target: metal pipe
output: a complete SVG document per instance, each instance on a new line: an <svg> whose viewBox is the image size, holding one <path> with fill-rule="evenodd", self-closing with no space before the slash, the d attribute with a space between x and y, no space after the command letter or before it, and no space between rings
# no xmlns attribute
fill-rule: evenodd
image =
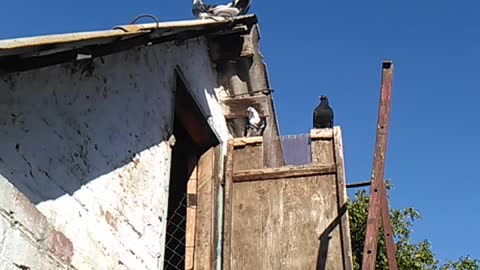
<svg viewBox="0 0 480 270"><path fill-rule="evenodd" d="M347 190L349 188L357 188L361 187L370 186L372 182L370 181L364 181L366 182L361 182L357 183L347 184L346 186Z"/></svg>

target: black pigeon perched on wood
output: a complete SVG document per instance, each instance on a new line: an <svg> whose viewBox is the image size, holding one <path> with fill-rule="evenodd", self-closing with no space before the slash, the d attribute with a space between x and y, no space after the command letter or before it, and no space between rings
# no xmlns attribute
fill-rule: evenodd
<svg viewBox="0 0 480 270"><path fill-rule="evenodd" d="M313 127L317 129L326 128L333 128L334 116L333 109L329 106L329 102L327 97L323 95L321 96L320 97L320 103L315 109L313 115Z"/></svg>
<svg viewBox="0 0 480 270"><path fill-rule="evenodd" d="M200 19L217 18L232 18L237 16L244 15L248 12L249 8L250 8L251 0L234 0L229 3L225 5L212 5L204 4L202 0L193 0L192 12L194 16Z"/></svg>

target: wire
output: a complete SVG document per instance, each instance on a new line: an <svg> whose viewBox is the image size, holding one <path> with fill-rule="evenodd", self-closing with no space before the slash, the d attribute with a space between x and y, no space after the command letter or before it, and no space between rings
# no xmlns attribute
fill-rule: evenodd
<svg viewBox="0 0 480 270"><path fill-rule="evenodd" d="M228 97L234 97L239 96L252 94L261 92L262 93L266 95L268 95L274 92L274 90L273 89L265 88L267 89L263 89L252 91L250 91L246 93L231 95Z"/></svg>
<svg viewBox="0 0 480 270"><path fill-rule="evenodd" d="M155 30L159 28L160 21L159 20L156 16L149 14L141 14L133 19L129 24L130 25L135 24L139 19L147 17L153 19L156 23L156 28ZM126 32L130 32L128 30L121 26L116 26L112 28L115 30L122 30Z"/></svg>
<svg viewBox="0 0 480 270"><path fill-rule="evenodd" d="M149 14L142 14L138 16L133 19L132 22L128 23L131 25L131 24L135 24L139 19L147 17L152 19L156 22L157 26L157 28L159 28L159 24L160 24L159 20L156 16Z"/></svg>

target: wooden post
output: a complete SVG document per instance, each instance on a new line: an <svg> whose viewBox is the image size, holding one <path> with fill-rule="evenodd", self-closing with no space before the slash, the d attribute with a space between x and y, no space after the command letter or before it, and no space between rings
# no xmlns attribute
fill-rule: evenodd
<svg viewBox="0 0 480 270"><path fill-rule="evenodd" d="M197 200L197 167L196 164L194 169L187 183L187 214L186 221L185 258L185 270L193 270L194 268L195 237L196 220Z"/></svg>
<svg viewBox="0 0 480 270"><path fill-rule="evenodd" d="M223 242L223 262L222 262L224 270L231 270L231 241L232 219L232 201L233 191L232 187L233 183L233 166L234 142L231 138L228 142L226 159L225 170L224 197L224 203Z"/></svg>
<svg viewBox="0 0 480 270"><path fill-rule="evenodd" d="M213 169L218 163L215 156L215 149L213 146L199 158L197 169L197 201L195 223L195 231L194 270L215 269L215 237L216 233L215 229L216 217L216 212L214 208L216 198L215 189L215 170Z"/></svg>
<svg viewBox="0 0 480 270"><path fill-rule="evenodd" d="M342 213L341 209L346 208L347 200L347 196L345 178L345 170L343 152L343 144L342 135L340 127L334 127L333 132L334 153L334 157L336 170L336 174L337 182L336 180L337 190L337 202L338 212L340 219L340 229L342 252L343 266L345 270L353 270L352 259L352 252L350 230L348 212Z"/></svg>
<svg viewBox="0 0 480 270"><path fill-rule="evenodd" d="M394 249L392 249L393 242L393 238L388 210L388 204L384 179L385 160L387 145L389 123L391 104L391 100L393 76L393 63L389 61L384 61L382 68L382 78L380 99L376 137L376 142L373 166L372 180L370 202L368 212L366 235L363 254L362 267L363 270L374 270L376 261L378 240L378 235L380 218L382 215L386 230L385 234L385 238L387 245L387 252L389 264L389 269L393 270L397 270Z"/></svg>

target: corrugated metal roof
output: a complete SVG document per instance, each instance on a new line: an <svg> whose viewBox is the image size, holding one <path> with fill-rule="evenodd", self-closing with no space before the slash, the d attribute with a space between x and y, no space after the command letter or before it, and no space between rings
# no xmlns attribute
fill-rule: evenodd
<svg viewBox="0 0 480 270"><path fill-rule="evenodd" d="M125 50L140 44L133 42L136 37L142 37L140 41L142 43L153 41L153 43L157 43L169 41L177 39L184 39L201 35L210 34L223 31L242 23L253 24L257 22L256 16L252 14L221 21L212 19L202 20L190 20L166 22L142 24L134 24L118 26L114 27L113 30L85 32L18 38L4 40L0 40L0 67L2 60L18 57L23 59L30 57L50 55L82 48L88 47L92 48L96 46L104 45L121 41L132 40L133 46L121 46L116 51Z"/></svg>

